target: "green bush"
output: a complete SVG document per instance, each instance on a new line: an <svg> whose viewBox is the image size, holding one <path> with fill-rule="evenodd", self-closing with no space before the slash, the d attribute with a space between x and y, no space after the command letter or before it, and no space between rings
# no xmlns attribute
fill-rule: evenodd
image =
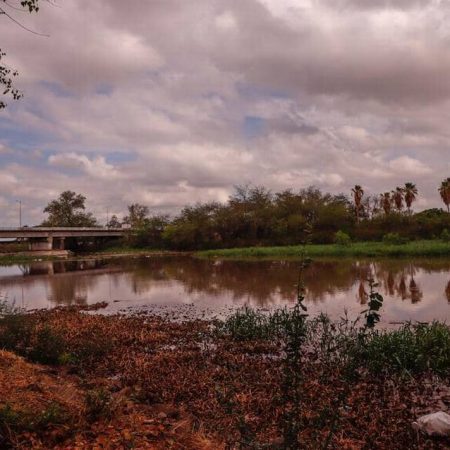
<svg viewBox="0 0 450 450"><path fill-rule="evenodd" d="M390 245L400 245L404 244L408 242L408 239L400 236L398 233L389 233L383 236L383 243Z"/></svg>
<svg viewBox="0 0 450 450"><path fill-rule="evenodd" d="M430 370L437 374L448 375L450 370L450 328L445 324L434 322L435 323L417 325L407 324L396 330L372 332L361 342L358 358L361 364L373 372L378 373L385 371L396 371L414 373L418 373Z"/></svg>
<svg viewBox="0 0 450 450"><path fill-rule="evenodd" d="M347 246L351 244L351 239L349 235L344 232L340 230L335 233L335 235L334 240L337 245Z"/></svg>
<svg viewBox="0 0 450 450"><path fill-rule="evenodd" d="M3 448L1 444L9 446L5 448L11 448L10 436L15 432L24 432L24 431L41 433L55 425L67 424L71 419L69 412L63 409L61 405L55 402L51 402L46 408L39 412L28 409L28 405L24 405L24 409L16 410L10 404L6 404L0 408L0 447Z"/></svg>
<svg viewBox="0 0 450 450"><path fill-rule="evenodd" d="M49 326L45 326L40 330L39 330L33 340L32 345L27 356L32 361L45 364L55 365L59 363L65 353L66 354L65 342L61 336L53 331Z"/></svg>
<svg viewBox="0 0 450 450"><path fill-rule="evenodd" d="M28 318L23 314L12 313L3 315L0 319L0 348L17 353L24 356L30 345L31 335L32 332Z"/></svg>
<svg viewBox="0 0 450 450"><path fill-rule="evenodd" d="M450 233L448 229L447 228L442 231L440 238L443 242L450 242Z"/></svg>
<svg viewBox="0 0 450 450"><path fill-rule="evenodd" d="M290 335L300 332L304 333L305 323L306 323L304 314L298 308L281 308L269 314L265 314L261 312L248 307L244 307L233 314L222 323L219 324L218 329L220 333L228 335L233 339L239 341L248 341L261 339L266 340L283 339Z"/></svg>
<svg viewBox="0 0 450 450"><path fill-rule="evenodd" d="M334 364L346 364L348 375L355 376L361 368L376 374L387 373L407 373L413 375L429 371L441 376L448 376L450 372L450 327L444 323L434 322L430 324L406 324L396 330L369 330L362 325L358 325L359 320L351 321L344 319L335 323L324 315L308 320L297 310L285 308L266 314L247 308L238 311L217 326L219 333L238 341L266 340L284 342L295 336L305 335L308 348L315 352L318 359Z"/></svg>
<svg viewBox="0 0 450 450"><path fill-rule="evenodd" d="M220 324L219 328L220 332L230 335L233 339L240 341L259 339L266 339L272 336L274 330L271 324L270 316L265 315L260 312L248 307L244 307L227 318L225 322Z"/></svg>

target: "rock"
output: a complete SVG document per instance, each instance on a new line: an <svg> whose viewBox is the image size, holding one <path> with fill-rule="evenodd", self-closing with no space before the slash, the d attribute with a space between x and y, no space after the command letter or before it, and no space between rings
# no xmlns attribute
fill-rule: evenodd
<svg viewBox="0 0 450 450"><path fill-rule="evenodd" d="M434 413L422 416L415 423L414 421L412 425L414 429L421 431L429 435L440 436L450 436L450 415L442 411Z"/></svg>

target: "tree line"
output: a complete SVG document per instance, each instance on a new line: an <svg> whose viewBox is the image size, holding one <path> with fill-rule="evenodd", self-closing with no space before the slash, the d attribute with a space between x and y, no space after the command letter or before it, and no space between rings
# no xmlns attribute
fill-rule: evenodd
<svg viewBox="0 0 450 450"><path fill-rule="evenodd" d="M198 203L184 207L178 214L172 217L161 214L151 215L148 206L137 203L128 206L126 215L120 219L114 214L106 225L111 228L129 228L133 230L126 239L126 245L184 250L264 245L295 245L307 240L313 243L332 243L336 241L336 237L344 233L354 240L380 240L393 233L404 239L427 239L438 238L450 230L450 177L441 183L438 191L447 211L437 208L430 209L417 213L413 213L413 207L419 195L418 189L414 183L408 182L404 185L377 195L366 195L362 186L355 185L349 197L344 194L332 195L312 186L298 191L288 190L273 192L262 186L245 185L237 187L226 203L214 202ZM65 191L57 199L50 202L43 211L49 215L42 226L100 226L94 216L85 209L86 197L71 191Z"/></svg>

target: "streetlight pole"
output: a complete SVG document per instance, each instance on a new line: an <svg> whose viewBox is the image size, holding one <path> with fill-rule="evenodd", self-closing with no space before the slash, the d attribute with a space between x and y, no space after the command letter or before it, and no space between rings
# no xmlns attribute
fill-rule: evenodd
<svg viewBox="0 0 450 450"><path fill-rule="evenodd" d="M21 200L16 200L17 203L19 203L19 228L23 227L22 226L22 204Z"/></svg>

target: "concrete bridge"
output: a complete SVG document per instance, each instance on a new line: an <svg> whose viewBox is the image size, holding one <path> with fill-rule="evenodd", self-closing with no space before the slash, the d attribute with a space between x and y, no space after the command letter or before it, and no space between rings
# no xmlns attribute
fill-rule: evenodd
<svg viewBox="0 0 450 450"><path fill-rule="evenodd" d="M33 251L65 250L65 238L92 238L121 237L131 230L122 228L78 227L22 227L20 228L0 228L0 239L27 239L29 243L29 249Z"/></svg>

